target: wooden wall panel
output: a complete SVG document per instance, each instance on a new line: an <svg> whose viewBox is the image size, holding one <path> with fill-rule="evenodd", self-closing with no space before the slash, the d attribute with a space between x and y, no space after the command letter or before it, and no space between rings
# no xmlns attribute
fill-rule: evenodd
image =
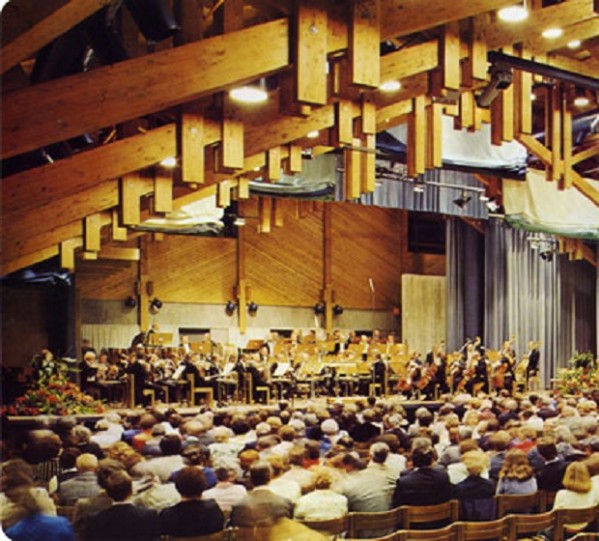
<svg viewBox="0 0 599 541"><path fill-rule="evenodd" d="M88 261L76 260L76 280L80 298L85 299L108 300L125 300L128 296L133 295L135 283L137 279L137 262L131 261L97 260Z"/></svg>
<svg viewBox="0 0 599 541"><path fill-rule="evenodd" d="M197 303L224 303L233 297L233 287L236 281L236 241L233 239L176 235L165 235L162 241L149 243L148 258L148 279L154 282L154 295L164 302Z"/></svg>
<svg viewBox="0 0 599 541"><path fill-rule="evenodd" d="M276 204L283 204L283 227L273 226L269 234L258 233L255 227L246 227L246 270L248 282L252 290L252 299L259 304L281 306L310 306L319 301L321 294L323 277L323 216L322 205L315 210L300 213L301 217L296 212L296 202L279 199Z"/></svg>
<svg viewBox="0 0 599 541"><path fill-rule="evenodd" d="M404 256L402 264L402 271L405 273L430 275L439 276L445 276L446 272L446 260L445 255L430 254L422 253L407 252Z"/></svg>
<svg viewBox="0 0 599 541"><path fill-rule="evenodd" d="M398 304L401 279L401 256L402 236L406 234L402 229L402 212L397 210L346 204L334 204L332 220L333 235L332 248L332 279L337 303L348 308L372 308L372 296L369 279L372 279L375 291L374 298L374 307L378 309L386 309Z"/></svg>

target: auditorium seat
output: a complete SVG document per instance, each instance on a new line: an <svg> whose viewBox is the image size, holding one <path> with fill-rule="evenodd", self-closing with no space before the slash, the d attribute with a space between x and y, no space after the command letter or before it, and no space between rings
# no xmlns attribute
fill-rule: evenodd
<svg viewBox="0 0 599 541"><path fill-rule="evenodd" d="M480 522L458 522L454 524L455 538L456 541L503 541L509 532L509 521L506 517L492 521Z"/></svg>
<svg viewBox="0 0 599 541"><path fill-rule="evenodd" d="M427 529L427 524L431 524L430 529L437 528L454 522L459 519L459 504L458 500L450 500L447 502L435 505L425 506L401 506L399 509L400 523L402 528L407 530L416 528L419 529Z"/></svg>
<svg viewBox="0 0 599 541"><path fill-rule="evenodd" d="M349 538L359 538L366 537L366 532L368 533L368 537L372 537L374 532L374 535L385 536L395 531L400 523L400 518L399 507L388 511L378 512L353 512L349 514Z"/></svg>

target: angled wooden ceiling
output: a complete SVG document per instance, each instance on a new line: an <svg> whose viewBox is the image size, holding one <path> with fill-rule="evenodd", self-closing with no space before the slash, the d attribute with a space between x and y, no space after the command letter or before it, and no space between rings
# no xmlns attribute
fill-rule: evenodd
<svg viewBox="0 0 599 541"><path fill-rule="evenodd" d="M494 143L518 139L536 154L563 189L577 189L599 205L599 192L574 171L573 165L598 155L597 141L576 154L569 129L573 113L569 100L573 89L559 84L546 95L546 112L536 113L530 98L534 76L516 71L514 84L486 109L477 108L475 94L488 83L487 51L498 50L596 78L599 61L599 8L595 0L567 0L560 3L529 0L529 19L513 26L498 19L496 10L519 2L512 0L360 0L346 1L286 0L164 0L177 18L179 32L156 43L146 40L121 2L106 0L12 0L2 12L2 158L9 175L2 179L2 275L59 254L65 266L73 266L75 253L88 257L134 257L127 248L115 252L113 244L132 238L126 227L215 193L223 206L232 198L248 198L247 179L257 167L268 180L276 180L282 166L291 171L301 168L301 149L317 145L346 147L346 193L350 199L374 189L374 156L356 149L374 149L376 132L407 120L409 128L408 167L413 175L441 165L440 115L453 115L456 125L473 130L491 121ZM92 55L84 72L32 84L30 78L38 51L99 13L109 19L131 58L104 66ZM242 106L229 99L227 90L265 77L269 84L269 101L263 106ZM547 147L531 137L534 114L551 129ZM559 23L565 34L554 41L541 37L541 30ZM177 155L180 168L173 173L158 166L162 159ZM388 80L401 80L401 90L384 94L378 86ZM88 133L94 142L86 147L73 146L72 140ZM70 153L54 155L52 150L67 140ZM575 37L583 42L574 52L566 46ZM317 139L306 138L311 131L320 131Z"/></svg>

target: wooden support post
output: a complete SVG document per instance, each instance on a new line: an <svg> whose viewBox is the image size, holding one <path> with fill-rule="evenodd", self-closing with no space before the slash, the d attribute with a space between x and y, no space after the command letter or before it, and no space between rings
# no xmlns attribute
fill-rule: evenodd
<svg viewBox="0 0 599 541"><path fill-rule="evenodd" d="M291 72L284 72L279 74L279 112L284 115L302 117L306 117L310 115L312 109L311 105L303 104L297 101L297 89L295 77L295 74Z"/></svg>
<svg viewBox="0 0 599 541"><path fill-rule="evenodd" d="M376 125L376 105L365 93L362 98L361 107L361 115L359 119L359 132L363 134L377 134Z"/></svg>
<svg viewBox="0 0 599 541"><path fill-rule="evenodd" d="M223 180L218 184L217 201L217 206L220 208L225 208L231 205L231 194L232 186L230 180Z"/></svg>
<svg viewBox="0 0 599 541"><path fill-rule="evenodd" d="M101 220L101 215L97 213L86 217L84 221L84 245L86 251L95 252L99 251L101 246L101 229L102 225Z"/></svg>
<svg viewBox="0 0 599 541"><path fill-rule="evenodd" d="M149 307L150 297L153 292L151 287L148 287L150 278L149 273L149 257L148 252L150 241L149 236L144 236L139 239L138 244L141 256L138 267L138 322L142 332L147 332L150 327L150 318Z"/></svg>
<svg viewBox="0 0 599 541"><path fill-rule="evenodd" d="M335 126L333 130L333 140L332 144L335 146L351 145L354 138L353 133L353 105L351 101L347 100L341 100L335 104Z"/></svg>
<svg viewBox="0 0 599 541"><path fill-rule="evenodd" d="M64 241L60 243L60 264L61 268L70 271L75 271L75 250L83 246L83 240L80 238L72 238Z"/></svg>
<svg viewBox="0 0 599 541"><path fill-rule="evenodd" d="M469 22L470 26L470 31L468 47L469 49L469 54L466 68L469 73L469 77L474 81L483 81L487 79L487 48L484 36L484 26L480 18L471 18Z"/></svg>
<svg viewBox="0 0 599 541"><path fill-rule="evenodd" d="M426 128L427 120L425 108L425 96L421 95L413 98L413 112L409 115L408 128L408 144L407 151L408 159L408 176L416 176L425 172L426 152L427 145L426 132Z"/></svg>
<svg viewBox="0 0 599 541"><path fill-rule="evenodd" d="M441 60L441 64L443 71L443 88L448 89L459 90L461 81L460 68L460 34L459 21L453 21L444 26L442 34L442 44L440 48Z"/></svg>
<svg viewBox="0 0 599 541"><path fill-rule="evenodd" d="M273 199L273 220L275 227L282 227L284 224L284 209L285 199Z"/></svg>
<svg viewBox="0 0 599 541"><path fill-rule="evenodd" d="M375 191L376 171L376 151L375 140L376 136L372 134L368 134L364 136L364 144L366 151L362 153L362 161L361 190L362 193L371 193Z"/></svg>
<svg viewBox="0 0 599 541"><path fill-rule="evenodd" d="M249 179L245 177L238 177L238 199L249 199L250 195Z"/></svg>
<svg viewBox="0 0 599 541"><path fill-rule="evenodd" d="M205 167L203 137L204 137L204 127L203 108L196 103L192 103L183 105L178 128L179 142L179 150L181 161L181 177L183 182L187 182L201 184L205 182Z"/></svg>
<svg viewBox="0 0 599 541"><path fill-rule="evenodd" d="M302 149L300 145L289 144L289 155L287 163L287 170L290 174L294 173L298 173L302 171Z"/></svg>
<svg viewBox="0 0 599 541"><path fill-rule="evenodd" d="M327 10L319 0L306 0L301 2L296 2L296 14L295 21L297 38L296 42L295 59L297 101L310 104L323 105L327 103L327 76L326 72L327 36Z"/></svg>
<svg viewBox="0 0 599 541"><path fill-rule="evenodd" d="M331 332L333 327L333 308L334 296L332 284L332 255L333 241L332 218L332 204L325 201L323 212L323 300L325 304L325 325L327 332Z"/></svg>
<svg viewBox="0 0 599 541"><path fill-rule="evenodd" d="M572 152L573 147L572 120L572 112L570 108L566 91L564 90L562 98L562 145L563 167L563 175L560 184L560 188L565 189L571 188L573 184L573 175Z"/></svg>
<svg viewBox="0 0 599 541"><path fill-rule="evenodd" d="M344 151L345 161L345 200L352 200L360 197L361 179L361 175L362 171L361 166L361 153L359 150L347 149ZM353 145L359 147L361 143L360 139L353 139Z"/></svg>
<svg viewBox="0 0 599 541"><path fill-rule="evenodd" d="M139 248L132 248L116 247L106 246L101 249L98 255L99 259L106 259L126 261L140 261L140 252Z"/></svg>
<svg viewBox="0 0 599 541"><path fill-rule="evenodd" d="M120 196L121 222L126 225L138 225L141 221L140 203L141 187L141 179L139 175L134 173L125 176L121 179L120 186Z"/></svg>
<svg viewBox="0 0 599 541"><path fill-rule="evenodd" d="M532 101L531 97L532 91L532 74L528 72L517 70L514 74L514 88L516 116L516 133L523 134L532 134ZM522 50L519 55L527 60L530 56L526 51Z"/></svg>
<svg viewBox="0 0 599 541"><path fill-rule="evenodd" d="M111 220L111 237L113 241L127 241L127 230L125 227L121 227L119 221L119 215L118 208L114 208L111 212L112 213Z"/></svg>
<svg viewBox="0 0 599 541"><path fill-rule="evenodd" d="M259 200L259 219L260 217L259 232L262 233L271 233L272 198L266 197L261 197Z"/></svg>
<svg viewBox="0 0 599 541"><path fill-rule="evenodd" d="M246 278L246 249L245 228L238 228L237 237L237 280L236 295L238 303L238 317L239 331L241 334L245 334L247 330L247 310L246 306L248 301L246 293L248 284Z"/></svg>
<svg viewBox="0 0 599 541"><path fill-rule="evenodd" d="M280 179L281 175L281 148L278 146L272 148L267 151L267 157L266 161L267 165L266 170L266 179L270 182L276 181Z"/></svg>
<svg viewBox="0 0 599 541"><path fill-rule="evenodd" d="M550 167L550 172L551 180L561 180L563 173L562 150L562 90L561 86L558 82L551 90L551 98L550 102L551 108L551 129L550 136L552 155L552 161Z"/></svg>
<svg viewBox="0 0 599 541"><path fill-rule="evenodd" d="M172 212L173 208L173 180L172 171L160 167L156 167L154 173L154 211L160 213L165 213Z"/></svg>
<svg viewBox="0 0 599 541"><path fill-rule="evenodd" d="M460 96L460 111L458 116L454 118L454 129L470 129L474 124L474 114L475 102L473 92L469 91L463 91Z"/></svg>
<svg viewBox="0 0 599 541"><path fill-rule="evenodd" d="M427 168L438 168L442 166L442 111L443 105L434 101L427 108Z"/></svg>
<svg viewBox="0 0 599 541"><path fill-rule="evenodd" d="M380 0L352 0L352 17L350 25L349 51L351 67L352 82L357 85L368 87L378 87L380 83Z"/></svg>
<svg viewBox="0 0 599 541"><path fill-rule="evenodd" d="M225 96L223 118L221 124L221 144L219 150L219 170L222 172L229 172L236 169L242 169L244 164L244 127L243 123L240 119L236 118L228 104L228 97Z"/></svg>

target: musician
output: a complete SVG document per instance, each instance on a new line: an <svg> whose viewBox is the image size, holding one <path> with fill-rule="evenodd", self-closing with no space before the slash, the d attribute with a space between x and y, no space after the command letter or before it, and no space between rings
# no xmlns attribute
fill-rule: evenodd
<svg viewBox="0 0 599 541"><path fill-rule="evenodd" d="M381 385L382 394L385 395L386 394L385 381L386 380L385 375L387 370L387 366L381 354L377 354L376 358L371 367L372 371L372 377L373 383Z"/></svg>
<svg viewBox="0 0 599 541"><path fill-rule="evenodd" d="M488 376L488 370L487 359L483 356L482 356L477 352L473 358L472 365L473 375L467 385L468 392L473 395L481 391L485 393L489 393Z"/></svg>
<svg viewBox="0 0 599 541"><path fill-rule="evenodd" d="M148 400L150 399L143 396L143 391L146 387L146 380L148 375L148 371L145 364L140 356L136 353L132 353L129 357L129 362L126 371L129 374L133 375L135 379L134 384L135 405L143 404L144 400Z"/></svg>
<svg viewBox="0 0 599 541"><path fill-rule="evenodd" d="M189 336L182 335L179 347L182 351L184 355L188 355L192 353L191 347L190 345Z"/></svg>
<svg viewBox="0 0 599 541"><path fill-rule="evenodd" d="M515 362L515 353L512 347L512 340L506 340L503 344L500 353L500 358L499 365L496 370L496 374L495 381L497 390L507 390L511 396L515 380L514 366Z"/></svg>
<svg viewBox="0 0 599 541"><path fill-rule="evenodd" d="M446 393L448 390L446 371L446 356L443 351L443 341L440 345L435 344L431 350L427 354L425 362L428 367L435 366L433 374L432 388L433 392L436 385L438 386L441 393Z"/></svg>
<svg viewBox="0 0 599 541"><path fill-rule="evenodd" d="M539 372L540 354L539 347L538 343L533 341L529 341L528 364L526 370L526 380L528 385L529 378L538 376Z"/></svg>
<svg viewBox="0 0 599 541"><path fill-rule="evenodd" d="M88 350L84 355L80 365L80 376L81 388L84 392L90 388L95 386L97 379L98 366L97 362L96 353Z"/></svg>
<svg viewBox="0 0 599 541"><path fill-rule="evenodd" d="M370 346L368 336L366 335L361 335L360 340L360 347L361 357L363 361L367 361Z"/></svg>
<svg viewBox="0 0 599 541"><path fill-rule="evenodd" d="M413 351L408 365L407 371L408 375L407 381L408 387L412 392L413 395L418 387L418 384L423 374L423 365L422 361L419 357L419 354Z"/></svg>
<svg viewBox="0 0 599 541"><path fill-rule="evenodd" d="M467 382L466 369L466 364L464 356L458 356L453 362L450 369L450 375L452 383L453 392L462 391L465 386Z"/></svg>

